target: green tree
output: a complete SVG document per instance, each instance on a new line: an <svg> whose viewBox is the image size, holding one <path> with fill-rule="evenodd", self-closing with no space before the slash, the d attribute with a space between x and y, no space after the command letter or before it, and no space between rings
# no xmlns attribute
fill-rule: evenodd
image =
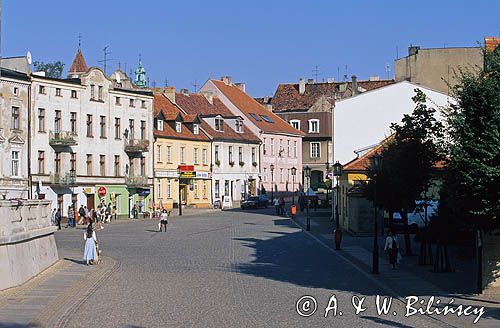
<svg viewBox="0 0 500 328"><path fill-rule="evenodd" d="M400 124L395 123L391 124L391 129L394 133L393 138L386 143L381 152L382 158L382 171L376 176L377 190L377 197L375 201L378 207L383 208L389 212L400 212L404 226L405 248L407 256L412 254L408 223L408 213L414 209L416 200L421 198L423 193L427 191L431 183L433 168L436 162L442 158L443 124L436 117L436 109L431 107L427 106L427 96L419 89L415 89L415 94L412 98L416 105L412 113L404 115ZM373 186L368 186L368 197L373 199ZM373 182L374 172L369 170L368 175Z"/></svg>
<svg viewBox="0 0 500 328"><path fill-rule="evenodd" d="M33 64L35 71L41 71L45 72L47 77L60 78L62 77L62 73L65 65L63 62L59 60L51 63L46 63L42 61L34 61Z"/></svg>

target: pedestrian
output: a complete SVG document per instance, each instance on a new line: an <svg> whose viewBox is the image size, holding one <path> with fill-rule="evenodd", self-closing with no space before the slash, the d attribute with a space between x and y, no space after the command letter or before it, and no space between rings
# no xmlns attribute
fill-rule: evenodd
<svg viewBox="0 0 500 328"><path fill-rule="evenodd" d="M105 224L106 216L105 207L101 207L100 212L100 221L101 229L104 229L104 222Z"/></svg>
<svg viewBox="0 0 500 328"><path fill-rule="evenodd" d="M164 228L164 232L166 232L168 223L168 217L170 213L166 210L168 209L163 209L160 215L160 233L162 230L162 228Z"/></svg>
<svg viewBox="0 0 500 328"><path fill-rule="evenodd" d="M283 196L282 195L279 199L279 207L280 215L283 216L285 211L285 201Z"/></svg>
<svg viewBox="0 0 500 328"><path fill-rule="evenodd" d="M68 227L74 227L75 225L75 212L72 205L71 205L69 206L68 207Z"/></svg>
<svg viewBox="0 0 500 328"><path fill-rule="evenodd" d="M391 264L393 269L396 269L396 264L398 261L398 250L399 248L397 238L392 230L391 230L388 235L386 239L384 250L384 251L388 251L389 259L390 264Z"/></svg>
<svg viewBox="0 0 500 328"><path fill-rule="evenodd" d="M105 210L106 220L107 222L111 222L111 212L112 206L111 208L111 203L108 203L108 205Z"/></svg>
<svg viewBox="0 0 500 328"><path fill-rule="evenodd" d="M60 208L58 208L55 214L55 220L57 227L58 225L58 230L61 230L61 221L62 217L61 216L61 212Z"/></svg>
<svg viewBox="0 0 500 328"><path fill-rule="evenodd" d="M276 215L280 215L280 211L279 207L280 205L278 197L274 199L273 203L275 207Z"/></svg>
<svg viewBox="0 0 500 328"><path fill-rule="evenodd" d="M114 219L115 222L117 219L117 210L116 206L113 206L112 209L111 214Z"/></svg>
<svg viewBox="0 0 500 328"><path fill-rule="evenodd" d="M57 210L58 209L54 208L51 213L51 225L56 225L55 215L56 215Z"/></svg>
<svg viewBox="0 0 500 328"><path fill-rule="evenodd" d="M84 257L83 257L86 262L86 265L97 263L98 255L96 246L97 242L96 234L90 223L87 228L86 232L84 232L85 247L84 248Z"/></svg>
<svg viewBox="0 0 500 328"><path fill-rule="evenodd" d="M134 219L138 219L138 215L139 213L137 204L134 204L134 206L132 210L132 215Z"/></svg>
<svg viewBox="0 0 500 328"><path fill-rule="evenodd" d="M78 223L79 225L83 224L86 216L84 205L82 204L78 211L79 218Z"/></svg>
<svg viewBox="0 0 500 328"><path fill-rule="evenodd" d="M90 214L90 212L88 208L86 207L88 206L84 206L84 214L85 212L84 224L87 225L89 224Z"/></svg>

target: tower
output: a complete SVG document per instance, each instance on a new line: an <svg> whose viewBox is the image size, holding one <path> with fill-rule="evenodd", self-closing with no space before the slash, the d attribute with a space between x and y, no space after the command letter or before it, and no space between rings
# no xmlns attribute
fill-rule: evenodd
<svg viewBox="0 0 500 328"><path fill-rule="evenodd" d="M142 65L141 59L139 57L139 64L135 72L135 80L134 82L137 87L141 88L145 88L147 87L147 83L146 72Z"/></svg>

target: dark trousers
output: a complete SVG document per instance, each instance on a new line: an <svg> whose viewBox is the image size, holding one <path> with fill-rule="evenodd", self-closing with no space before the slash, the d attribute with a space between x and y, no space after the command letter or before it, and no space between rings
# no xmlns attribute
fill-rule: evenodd
<svg viewBox="0 0 500 328"><path fill-rule="evenodd" d="M162 231L162 227L166 233L167 227L168 222L167 221L163 221L163 220L159 223L161 223L160 228L160 232Z"/></svg>
<svg viewBox="0 0 500 328"><path fill-rule="evenodd" d="M57 223L58 230L61 230L61 220L56 220L56 225Z"/></svg>

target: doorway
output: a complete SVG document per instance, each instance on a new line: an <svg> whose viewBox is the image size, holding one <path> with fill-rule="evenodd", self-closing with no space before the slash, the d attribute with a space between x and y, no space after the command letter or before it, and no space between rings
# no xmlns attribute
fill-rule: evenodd
<svg viewBox="0 0 500 328"><path fill-rule="evenodd" d="M88 210L93 209L94 209L95 203L95 199L94 194L86 194L86 205Z"/></svg>

